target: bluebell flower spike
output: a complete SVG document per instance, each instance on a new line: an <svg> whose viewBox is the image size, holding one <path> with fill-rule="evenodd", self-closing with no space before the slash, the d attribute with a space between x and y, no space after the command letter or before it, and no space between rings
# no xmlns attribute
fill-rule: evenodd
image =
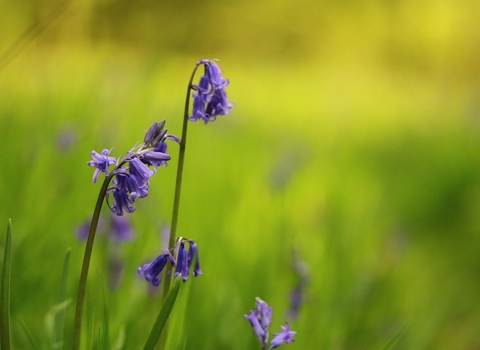
<svg viewBox="0 0 480 350"><path fill-rule="evenodd" d="M267 345L269 336L269 329L272 319L272 308L263 300L257 297L256 300L255 309L251 310L249 314L244 316L250 323L253 329L255 335L259 341L262 349L267 349ZM287 322L285 326L281 326L282 332L274 334L274 337L270 344L269 350L276 348L283 344L289 343L294 341L293 336L297 333L290 330L290 326Z"/></svg>
<svg viewBox="0 0 480 350"><path fill-rule="evenodd" d="M167 134L166 123L164 119L163 121L154 123L148 130L145 135L143 144L130 150L120 161L110 155L110 150L104 149L100 154L93 150L91 153L92 159L87 165L95 167L93 178L93 182L96 182L100 173L103 172L106 176L115 177L112 182L113 187L107 189L106 196L107 204L112 212L118 216L122 216L125 212L132 213L135 209L134 202L140 198L144 198L148 195L150 186L149 180L155 173L159 166L166 166L171 157L167 153L167 143L164 141L168 139L180 143L180 139L174 135ZM116 166L110 174L109 170L109 166L116 163ZM111 195L113 195L113 204L109 200Z"/></svg>
<svg viewBox="0 0 480 350"><path fill-rule="evenodd" d="M229 103L225 88L229 85L229 80L224 78L221 70L217 63L212 60L202 60L197 64L203 64L205 67L205 74L201 76L198 84L191 86L195 90L192 94L193 101L192 114L188 119L191 121L203 120L205 124L216 120L216 116L229 114L231 109L233 106Z"/></svg>
<svg viewBox="0 0 480 350"><path fill-rule="evenodd" d="M180 237L177 241L176 248L178 251L176 254L176 261L172 254L167 250L153 261L152 263L143 265L138 271L141 275L143 275L148 282L152 283L152 281L159 283L159 279L156 279L166 265L158 265L160 262L159 258L163 255L162 259L168 259L165 261L169 262L172 267L175 267L175 272L174 276L176 277L181 274L183 281L187 281L193 259L195 263L193 274L195 277L202 274L198 257L198 248L194 240L185 239ZM189 251L187 251L185 244L190 243ZM153 276L156 272L157 276ZM162 264L163 264L163 260L161 260Z"/></svg>

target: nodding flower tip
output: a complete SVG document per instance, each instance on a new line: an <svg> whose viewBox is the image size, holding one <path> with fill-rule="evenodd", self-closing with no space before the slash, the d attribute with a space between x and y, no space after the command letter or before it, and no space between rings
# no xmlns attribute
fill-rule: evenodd
<svg viewBox="0 0 480 350"><path fill-rule="evenodd" d="M192 85L192 89L197 90L192 93L193 102L192 113L188 120L192 121L203 120L205 124L216 120L216 116L229 114L231 109L233 106L229 103L225 88L229 85L229 80L224 78L221 70L217 63L212 60L205 60L198 61L198 64L203 64L205 67L205 73L201 77L197 85Z"/></svg>
<svg viewBox="0 0 480 350"><path fill-rule="evenodd" d="M198 248L194 240L180 239L173 249L177 252L172 254L167 250L162 254L153 260L150 264L146 264L139 268L138 271L146 280L155 286L158 286L157 282L160 283L160 274L163 270L167 262L170 262L171 266L175 268L175 277L181 274L183 281L187 281L192 261L195 260L195 265L193 273L195 277L202 274L198 257ZM187 242L190 246L188 252L185 246ZM177 257L175 261L174 255Z"/></svg>

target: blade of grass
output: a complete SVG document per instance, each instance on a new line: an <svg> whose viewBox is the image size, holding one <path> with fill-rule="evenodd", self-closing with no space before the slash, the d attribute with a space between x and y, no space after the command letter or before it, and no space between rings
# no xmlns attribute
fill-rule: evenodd
<svg viewBox="0 0 480 350"><path fill-rule="evenodd" d="M1 311L0 324L0 338L1 349L5 350L9 350L11 345L10 341L10 291L11 269L11 229L12 231L11 223L11 219L9 219L7 230L3 264L3 268L1 286L1 306L0 313Z"/></svg>
<svg viewBox="0 0 480 350"><path fill-rule="evenodd" d="M168 319L168 318L175 303L182 281L181 277L177 277L174 282L174 283L163 304L156 321L150 333L143 350L151 350L155 349L156 344Z"/></svg>
<svg viewBox="0 0 480 350"><path fill-rule="evenodd" d="M32 334L23 318L20 318L19 321L20 324L29 343L31 349L39 349L40 347L39 343Z"/></svg>
<svg viewBox="0 0 480 350"><path fill-rule="evenodd" d="M47 333L49 337L49 349L61 349L63 346L63 344L56 341L56 322L58 314L62 313L65 314L67 307L71 304L71 300L66 300L61 303L54 305L47 313L45 317L45 328Z"/></svg>
<svg viewBox="0 0 480 350"><path fill-rule="evenodd" d="M68 274L70 254L70 249L68 249L65 257L62 274L59 291L58 304L61 304L65 302L67 298L67 290ZM63 344L64 329L65 325L66 310L62 309L56 314L55 321L55 333L54 344Z"/></svg>
<svg viewBox="0 0 480 350"><path fill-rule="evenodd" d="M95 333L96 313L96 303L94 303L93 308L91 319L91 323L89 328L87 332L87 343L89 343L89 345L87 347L87 349L93 349L94 347Z"/></svg>
<svg viewBox="0 0 480 350"><path fill-rule="evenodd" d="M21 51L27 47L30 42L34 39L56 19L67 7L72 0L67 0L62 2L55 8L46 16L38 20L33 23L27 28L24 31L10 47L0 57L0 72L5 68L19 55Z"/></svg>
<svg viewBox="0 0 480 350"><path fill-rule="evenodd" d="M183 335L184 331L185 317L192 283L187 283L180 291L175 304L175 307L172 312L168 324L168 335L166 343L166 349L174 349L179 350L184 348L185 344L185 338Z"/></svg>
<svg viewBox="0 0 480 350"><path fill-rule="evenodd" d="M125 340L125 328L123 325L119 332L117 338L114 343L112 347L112 350L120 350L124 348Z"/></svg>
<svg viewBox="0 0 480 350"><path fill-rule="evenodd" d="M393 349L393 348L397 342L403 334L405 330L409 324L410 323L410 319L409 319L390 341L386 345L383 349L384 350L389 350Z"/></svg>
<svg viewBox="0 0 480 350"><path fill-rule="evenodd" d="M105 281L103 278L102 289L104 308L104 315L103 326L102 328L103 332L102 337L103 349L110 349L109 338L109 313L108 304L107 289Z"/></svg>

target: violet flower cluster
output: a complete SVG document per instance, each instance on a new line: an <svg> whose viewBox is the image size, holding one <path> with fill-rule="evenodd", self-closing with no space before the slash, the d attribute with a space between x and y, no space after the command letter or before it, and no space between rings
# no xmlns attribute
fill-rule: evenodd
<svg viewBox="0 0 480 350"><path fill-rule="evenodd" d="M250 314L244 316L250 323L253 329L255 335L258 339L262 348L263 349L267 349L269 334L269 328L272 318L272 308L263 300L257 297L256 300L255 310L250 310ZM281 333L275 333L268 349L273 349L278 347L285 343L289 343L296 340L292 337L297 333L291 330L288 321L285 326L281 326Z"/></svg>
<svg viewBox="0 0 480 350"><path fill-rule="evenodd" d="M181 142L176 136L167 134L164 121L160 122L155 122L146 133L144 141L138 148L134 148L127 153L121 160L110 156L110 150L104 149L100 154L95 151L91 152L92 159L87 165L95 167L93 178L93 182L96 182L100 173L103 172L107 176L111 175L109 169L110 165L115 165L113 172L115 179L111 182L114 186L108 189L106 196L107 203L111 211L118 216L122 216L126 212L131 213L136 210L133 204L137 199L147 197L149 189L149 178L153 176L159 166L166 166L171 157L167 153L167 147L166 138L177 142ZM110 202L110 196L113 196L113 203Z"/></svg>
<svg viewBox="0 0 480 350"><path fill-rule="evenodd" d="M111 215L108 221L110 225L105 231L107 219L101 217L99 218L97 230L107 234L109 239L116 242L124 242L132 240L134 238L135 234L134 230L127 216L123 216ZM91 223L91 219L87 219L87 220L76 228L76 234L79 240L83 241L87 241Z"/></svg>
<svg viewBox="0 0 480 350"><path fill-rule="evenodd" d="M188 118L191 121L203 120L206 124L215 120L217 116L229 114L232 107L228 100L225 88L228 86L230 80L223 78L221 68L212 60L205 59L198 62L198 64L203 64L205 69L204 75L201 76L198 84L193 84L192 88L196 90L192 93L193 102L192 115Z"/></svg>
<svg viewBox="0 0 480 350"><path fill-rule="evenodd" d="M164 250L164 252L155 258L151 263L145 264L141 267L138 268L138 273L143 276L146 280L154 286L158 286L161 281L160 275L168 263L170 263L172 267L175 267L175 278L181 273L183 281L186 281L193 262L193 273L194 277L202 274L200 267L198 247L195 241L190 239L179 238L175 247L173 248L174 254L172 255L169 250ZM187 250L185 245L187 242L190 248Z"/></svg>

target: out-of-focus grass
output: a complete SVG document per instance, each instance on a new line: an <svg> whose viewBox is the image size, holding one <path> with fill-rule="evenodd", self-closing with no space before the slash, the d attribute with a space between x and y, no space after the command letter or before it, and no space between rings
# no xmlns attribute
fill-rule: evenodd
<svg viewBox="0 0 480 350"><path fill-rule="evenodd" d="M20 324L23 319L36 341L46 344L44 317L57 301L65 249L72 247L68 296L74 300L84 246L75 237L73 229L91 215L100 185L91 183L92 169L86 166L91 149L113 148L116 157L129 149L155 120L165 119L170 132L179 135L186 83L198 55L217 56L231 84L228 95L237 102L232 114L208 125L190 124L179 233L198 242L204 275L193 280L186 320L187 349L244 349L258 346L248 323L242 317L252 306L257 295L274 307L273 334L286 319L289 294L298 280L292 266L292 250L310 267L310 281L298 320L291 321L298 338L290 349L382 348L411 317L411 322L396 346L407 349L476 349L480 320L478 269L480 217L480 141L474 48L462 50L457 38L470 42L475 38L466 4L451 11L450 2L441 2L430 11L411 12L418 5L400 1L391 13L376 3L363 7L338 5L310 11L288 12L288 1L277 4L298 25L302 13L326 27L318 33L293 25L278 30L278 41L268 30L258 37L259 52L245 50L259 28L271 28L275 24L253 20L242 35L233 35L233 27L247 23L247 8L228 16L223 36L231 38L235 49L217 49L212 38L202 50L190 45L184 52L147 50L131 42L123 48L115 40L97 43L84 33L67 33L79 41L71 44L60 34L69 19L78 24L89 12L74 6L69 14L0 73L0 132L3 160L0 175L0 220L6 223L10 216L14 224L12 279L12 336L17 349L28 348L29 341ZM137 203L137 211L131 216L138 238L117 248L126 262L120 289L107 292L111 343L124 333L126 350L143 345L160 307L160 297L147 293L146 282L136 277L136 268L160 252L160 231L170 218L177 151L171 144L172 162L152 178L150 195ZM102 284L108 276L108 246L99 235L90 274L86 309L87 329L97 329L103 318ZM67 340L70 335L74 309L67 309ZM149 25L148 17L132 36L140 38ZM104 24L114 29L121 23L112 15ZM208 31L211 22L204 29L222 44L222 32ZM181 47L188 29L175 34ZM163 44L176 39L159 34ZM164 14L167 28L173 22ZM266 12L264 4L254 8Z"/></svg>
<svg viewBox="0 0 480 350"><path fill-rule="evenodd" d="M179 230L181 235L198 240L204 276L187 282L193 284L186 320L187 348L254 348L256 340L242 315L252 307L256 295L273 305L275 327L285 320L289 294L297 280L291 264L293 248L310 268L311 280L299 319L291 323L298 334L294 348L381 348L411 316L413 320L398 344L404 348L474 348L480 311L477 299L479 284L476 280L480 200L479 141L477 126L456 101L439 99L441 87L412 84L396 87L374 70L363 90L357 81L342 89L332 88L336 68L306 66L277 75L277 67L247 69L233 62L224 62L224 70L232 82L228 93L237 102L232 114L210 125L191 124ZM70 297L74 299L83 247L73 235L74 227L90 215L100 186L90 183L92 169L85 166L91 149L112 148L117 156L133 145L154 120L166 118L170 132L179 134L186 80L193 62L186 59L164 62L150 68L134 67L122 56L115 65L87 56L64 59L40 72L35 69L6 71L0 85L2 99L0 123L4 150L4 167L1 173L2 220L12 216L15 228L12 280L12 320L24 319L36 339L44 339L42 320L57 298L63 257L68 246L72 247ZM134 348L145 339L161 304L158 297L148 294L145 282L135 277L135 268L160 250L160 228L170 217L176 154L176 147L171 145L172 163L152 178L150 196L138 202L137 211L131 215L138 239L121 247L126 264L122 286L108 295L112 340L125 328L125 348ZM91 271L86 312L100 314L102 276L106 276L105 248L100 237ZM13 324L13 339L20 349L27 343L19 324ZM68 146L59 146L59 137L73 138ZM28 76L28 85L20 80Z"/></svg>

